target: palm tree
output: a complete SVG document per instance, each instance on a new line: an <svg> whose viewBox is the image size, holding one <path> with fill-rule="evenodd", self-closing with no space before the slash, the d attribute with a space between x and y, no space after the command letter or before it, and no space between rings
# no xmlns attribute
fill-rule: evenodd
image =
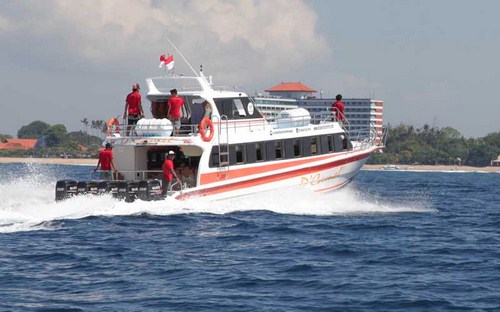
<svg viewBox="0 0 500 312"><path fill-rule="evenodd" d="M89 122L87 118L84 118L84 119L80 121L82 122L85 128L85 141L88 146L88 128Z"/></svg>

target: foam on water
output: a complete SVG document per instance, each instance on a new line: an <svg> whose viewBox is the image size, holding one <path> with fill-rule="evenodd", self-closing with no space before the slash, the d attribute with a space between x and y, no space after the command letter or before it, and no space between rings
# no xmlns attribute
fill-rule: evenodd
<svg viewBox="0 0 500 312"><path fill-rule="evenodd" d="M12 181L0 182L0 233L37 230L44 229L49 230L55 228L51 221L69 219L77 219L93 216L119 216L146 213L154 215L169 215L191 213L204 213L223 214L239 211L267 210L282 214L315 215L319 216L408 212L428 212L434 209L428 208L424 198L401 205L392 204L388 199L383 202L368 194L364 194L352 186L334 192L323 194L316 194L305 190L287 189L266 192L213 202L203 198L195 198L184 201L178 201L172 198L160 201L147 202L139 201L128 203L114 199L110 195L96 196L89 195L77 196L61 202L54 202L54 187L56 181L47 174L38 172L37 174L29 174Z"/></svg>

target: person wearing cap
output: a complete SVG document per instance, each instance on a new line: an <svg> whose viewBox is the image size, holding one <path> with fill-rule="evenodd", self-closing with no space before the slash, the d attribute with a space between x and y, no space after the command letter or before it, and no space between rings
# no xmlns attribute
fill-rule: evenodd
<svg viewBox="0 0 500 312"><path fill-rule="evenodd" d="M134 83L132 87L132 92L128 94L126 98L125 109L123 117L124 119L127 118L128 124L126 131L126 136L128 136L132 125L136 125L139 119L143 118L144 114L141 101L141 96L139 92L140 91L140 87L138 83ZM126 117L128 113L128 118Z"/></svg>
<svg viewBox="0 0 500 312"><path fill-rule="evenodd" d="M178 182L179 181L180 181L175 171L173 160L175 157L175 152L171 150L169 152L165 154L165 160L162 169L163 172L162 177L162 187L163 195L164 197L168 196L168 190L170 189L174 175Z"/></svg>
<svg viewBox="0 0 500 312"><path fill-rule="evenodd" d="M177 91L176 89L172 89L171 91L170 89L171 96L168 102L168 109L167 113L168 119L172 122L174 129L174 136L178 136L179 135L180 127L181 109L184 105L184 101L183 98L182 98L177 95Z"/></svg>
<svg viewBox="0 0 500 312"><path fill-rule="evenodd" d="M337 94L336 97L336 101L331 105L332 113L336 114L335 115L335 117L331 119L333 119L333 121L337 121L342 122L345 120L344 113L344 109L345 105L344 104L341 100L342 100L342 96L341 94Z"/></svg>
<svg viewBox="0 0 500 312"><path fill-rule="evenodd" d="M115 167L113 159L112 145L110 143L106 143L105 148L106 149L101 150L96 168L93 170L94 172L98 170L100 165L101 168L100 177L103 180L113 180L113 172L117 173L116 167Z"/></svg>

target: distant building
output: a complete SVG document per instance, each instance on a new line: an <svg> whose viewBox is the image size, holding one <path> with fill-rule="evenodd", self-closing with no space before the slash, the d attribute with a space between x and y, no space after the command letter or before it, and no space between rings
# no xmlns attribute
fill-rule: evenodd
<svg viewBox="0 0 500 312"><path fill-rule="evenodd" d="M377 130L377 137L382 137L383 129L383 101L366 98L346 98L341 100L345 103L345 112L344 112L347 122L344 126L349 132L352 139L361 138L366 137L369 133L371 125ZM324 118L331 115L331 105L336 99L314 99L305 99L297 101L299 107L302 107L306 109L310 112L312 118Z"/></svg>
<svg viewBox="0 0 500 312"><path fill-rule="evenodd" d="M276 97L285 98L291 98L298 99L312 97L312 94L317 91L299 82L284 82L264 91L268 92L272 96Z"/></svg>
<svg viewBox="0 0 500 312"><path fill-rule="evenodd" d="M29 150L34 149L37 139L7 139L3 142L0 141L0 150Z"/></svg>
<svg viewBox="0 0 500 312"><path fill-rule="evenodd" d="M491 166L500 166L500 156L498 156L497 159L491 161Z"/></svg>
<svg viewBox="0 0 500 312"><path fill-rule="evenodd" d="M269 96L257 96L253 97L254 101L261 112L267 118L272 120L281 110L290 109L301 107L307 109L311 115L312 119L322 119L327 118L332 115L331 108L331 104L336 100L333 98L317 98L313 96L315 90L299 82L285 82L264 91L269 92ZM353 139L365 137L369 135L370 125L376 129L378 138L382 136L383 128L383 101L367 98L344 98L343 101L345 105L345 116L348 122L344 126Z"/></svg>

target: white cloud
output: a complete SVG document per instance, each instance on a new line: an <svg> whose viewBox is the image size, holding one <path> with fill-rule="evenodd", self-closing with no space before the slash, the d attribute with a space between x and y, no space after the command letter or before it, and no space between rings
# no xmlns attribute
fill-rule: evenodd
<svg viewBox="0 0 500 312"><path fill-rule="evenodd" d="M64 69L71 65L89 68L108 67L127 70L143 71L145 67L152 68L157 65L159 55L166 50L173 52L164 39L167 34L183 52L199 62L203 62L219 75L224 75L237 80L236 83L246 83L265 73L272 73L282 68L292 70L314 60L329 55L329 48L324 38L316 32L317 15L303 0L286 0L262 1L252 0L234 1L216 0L192 1L106 0L89 0L83 1L53 0L48 1L11 2L9 10L0 14L0 41L9 42L6 46L11 57L19 62L30 60L42 66ZM23 51L24 57L19 57L19 51Z"/></svg>

